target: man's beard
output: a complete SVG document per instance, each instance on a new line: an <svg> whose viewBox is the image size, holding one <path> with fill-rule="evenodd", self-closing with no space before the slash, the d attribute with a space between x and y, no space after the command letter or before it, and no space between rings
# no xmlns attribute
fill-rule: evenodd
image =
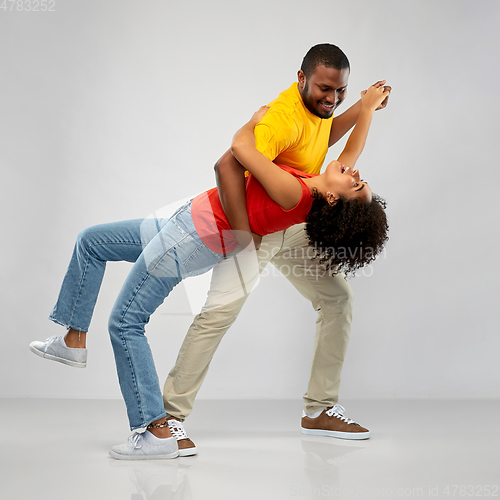
<svg viewBox="0 0 500 500"><path fill-rule="evenodd" d="M319 114L317 109L313 107L312 101L309 97L308 93L309 87L307 80L303 91L302 98L303 102L305 106L313 115L317 116L322 119L326 119L330 118L333 114L334 110L336 109L337 105L334 106L331 111L324 114L323 115Z"/></svg>

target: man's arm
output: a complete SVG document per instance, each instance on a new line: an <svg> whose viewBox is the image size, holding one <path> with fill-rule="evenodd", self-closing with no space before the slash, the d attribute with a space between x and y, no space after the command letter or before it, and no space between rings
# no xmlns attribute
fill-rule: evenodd
<svg viewBox="0 0 500 500"><path fill-rule="evenodd" d="M330 147L341 139L356 123L361 111L361 100L360 100L343 113L333 119L330 134L328 147ZM384 86L385 90L390 92L392 90L390 86L385 86L386 80L375 82L373 87L377 88ZM377 109L378 110L386 108L389 96L381 104Z"/></svg>
<svg viewBox="0 0 500 500"><path fill-rule="evenodd" d="M261 237L251 232L246 206L245 179L245 170L241 165L228 150L216 163L214 167L219 196L221 204L230 225L234 232L240 246L246 248L250 242L252 237L256 248L260 247Z"/></svg>

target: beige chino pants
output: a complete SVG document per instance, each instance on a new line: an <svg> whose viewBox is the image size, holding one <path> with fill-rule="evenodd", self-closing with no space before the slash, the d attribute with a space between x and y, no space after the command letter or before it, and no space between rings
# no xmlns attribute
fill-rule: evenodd
<svg viewBox="0 0 500 500"><path fill-rule="evenodd" d="M305 412L309 414L333 405L337 402L343 362L347 348L351 325L353 297L351 288L342 273L332 277L317 259L313 260L314 250L308 243L304 224L300 224L283 231L265 236L258 252L239 252L237 259L229 258L222 261L214 268L207 300L201 312L195 318L187 333L174 366L165 382L163 394L165 409L168 414L183 420L190 414L197 394L207 373L212 358L223 336L236 319L258 277L268 263L272 263L312 305L318 313L310 377L307 391L303 398Z"/></svg>

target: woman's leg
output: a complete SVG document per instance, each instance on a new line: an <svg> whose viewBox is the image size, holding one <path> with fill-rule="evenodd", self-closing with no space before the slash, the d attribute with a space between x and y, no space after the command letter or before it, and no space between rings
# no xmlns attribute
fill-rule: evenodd
<svg viewBox="0 0 500 500"><path fill-rule="evenodd" d="M86 338L87 332L83 331L80 331L70 328L64 337L64 341L67 347L72 348L86 348Z"/></svg>
<svg viewBox="0 0 500 500"><path fill-rule="evenodd" d="M68 340L70 344L75 344L76 340L82 341L82 332L88 331L97 298L108 261L122 261L135 262L147 243L143 237L145 231L140 229L148 219L133 220L92 226L82 231L78 236L68 268L61 287L58 299L49 319L68 328L69 332ZM76 344L68 347L78 347Z"/></svg>
<svg viewBox="0 0 500 500"><path fill-rule="evenodd" d="M115 356L120 386L126 404L131 430L145 427L153 421L161 420L166 416L156 371L150 347L144 332L150 317L174 287L184 278L205 272L212 268L222 257L209 250L200 240L195 230L188 203L162 226L161 230L149 243L136 261L118 297L111 314L109 324L109 331Z"/></svg>
<svg viewBox="0 0 500 500"><path fill-rule="evenodd" d="M154 233L156 222L152 219L143 219L98 225L86 229L79 234L74 249L60 292L57 302L49 318L55 322L67 327L68 331L64 338L56 335L44 341L35 341L30 344L30 350L36 355L75 367L84 368L87 360L86 337L101 284L107 261L135 261L141 253L143 248Z"/></svg>

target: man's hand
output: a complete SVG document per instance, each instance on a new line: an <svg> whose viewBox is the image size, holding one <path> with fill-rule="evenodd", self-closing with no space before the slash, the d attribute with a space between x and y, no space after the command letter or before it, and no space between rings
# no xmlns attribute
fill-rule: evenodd
<svg viewBox="0 0 500 500"><path fill-rule="evenodd" d="M376 109L376 110L380 110L385 108L387 105L389 98L391 90L392 92L392 87L390 86L385 86L386 80L381 80L383 81L379 81L372 85L372 87L379 88L383 86L385 91L389 92L387 96L383 101Z"/></svg>
<svg viewBox="0 0 500 500"><path fill-rule="evenodd" d="M240 248L249 251L258 250L260 247L262 239L262 236L252 232L243 231L239 230L235 230L233 233L237 241Z"/></svg>
<svg viewBox="0 0 500 500"><path fill-rule="evenodd" d="M253 238L255 249L257 250L260 248L262 239L262 236L255 233L251 233Z"/></svg>

